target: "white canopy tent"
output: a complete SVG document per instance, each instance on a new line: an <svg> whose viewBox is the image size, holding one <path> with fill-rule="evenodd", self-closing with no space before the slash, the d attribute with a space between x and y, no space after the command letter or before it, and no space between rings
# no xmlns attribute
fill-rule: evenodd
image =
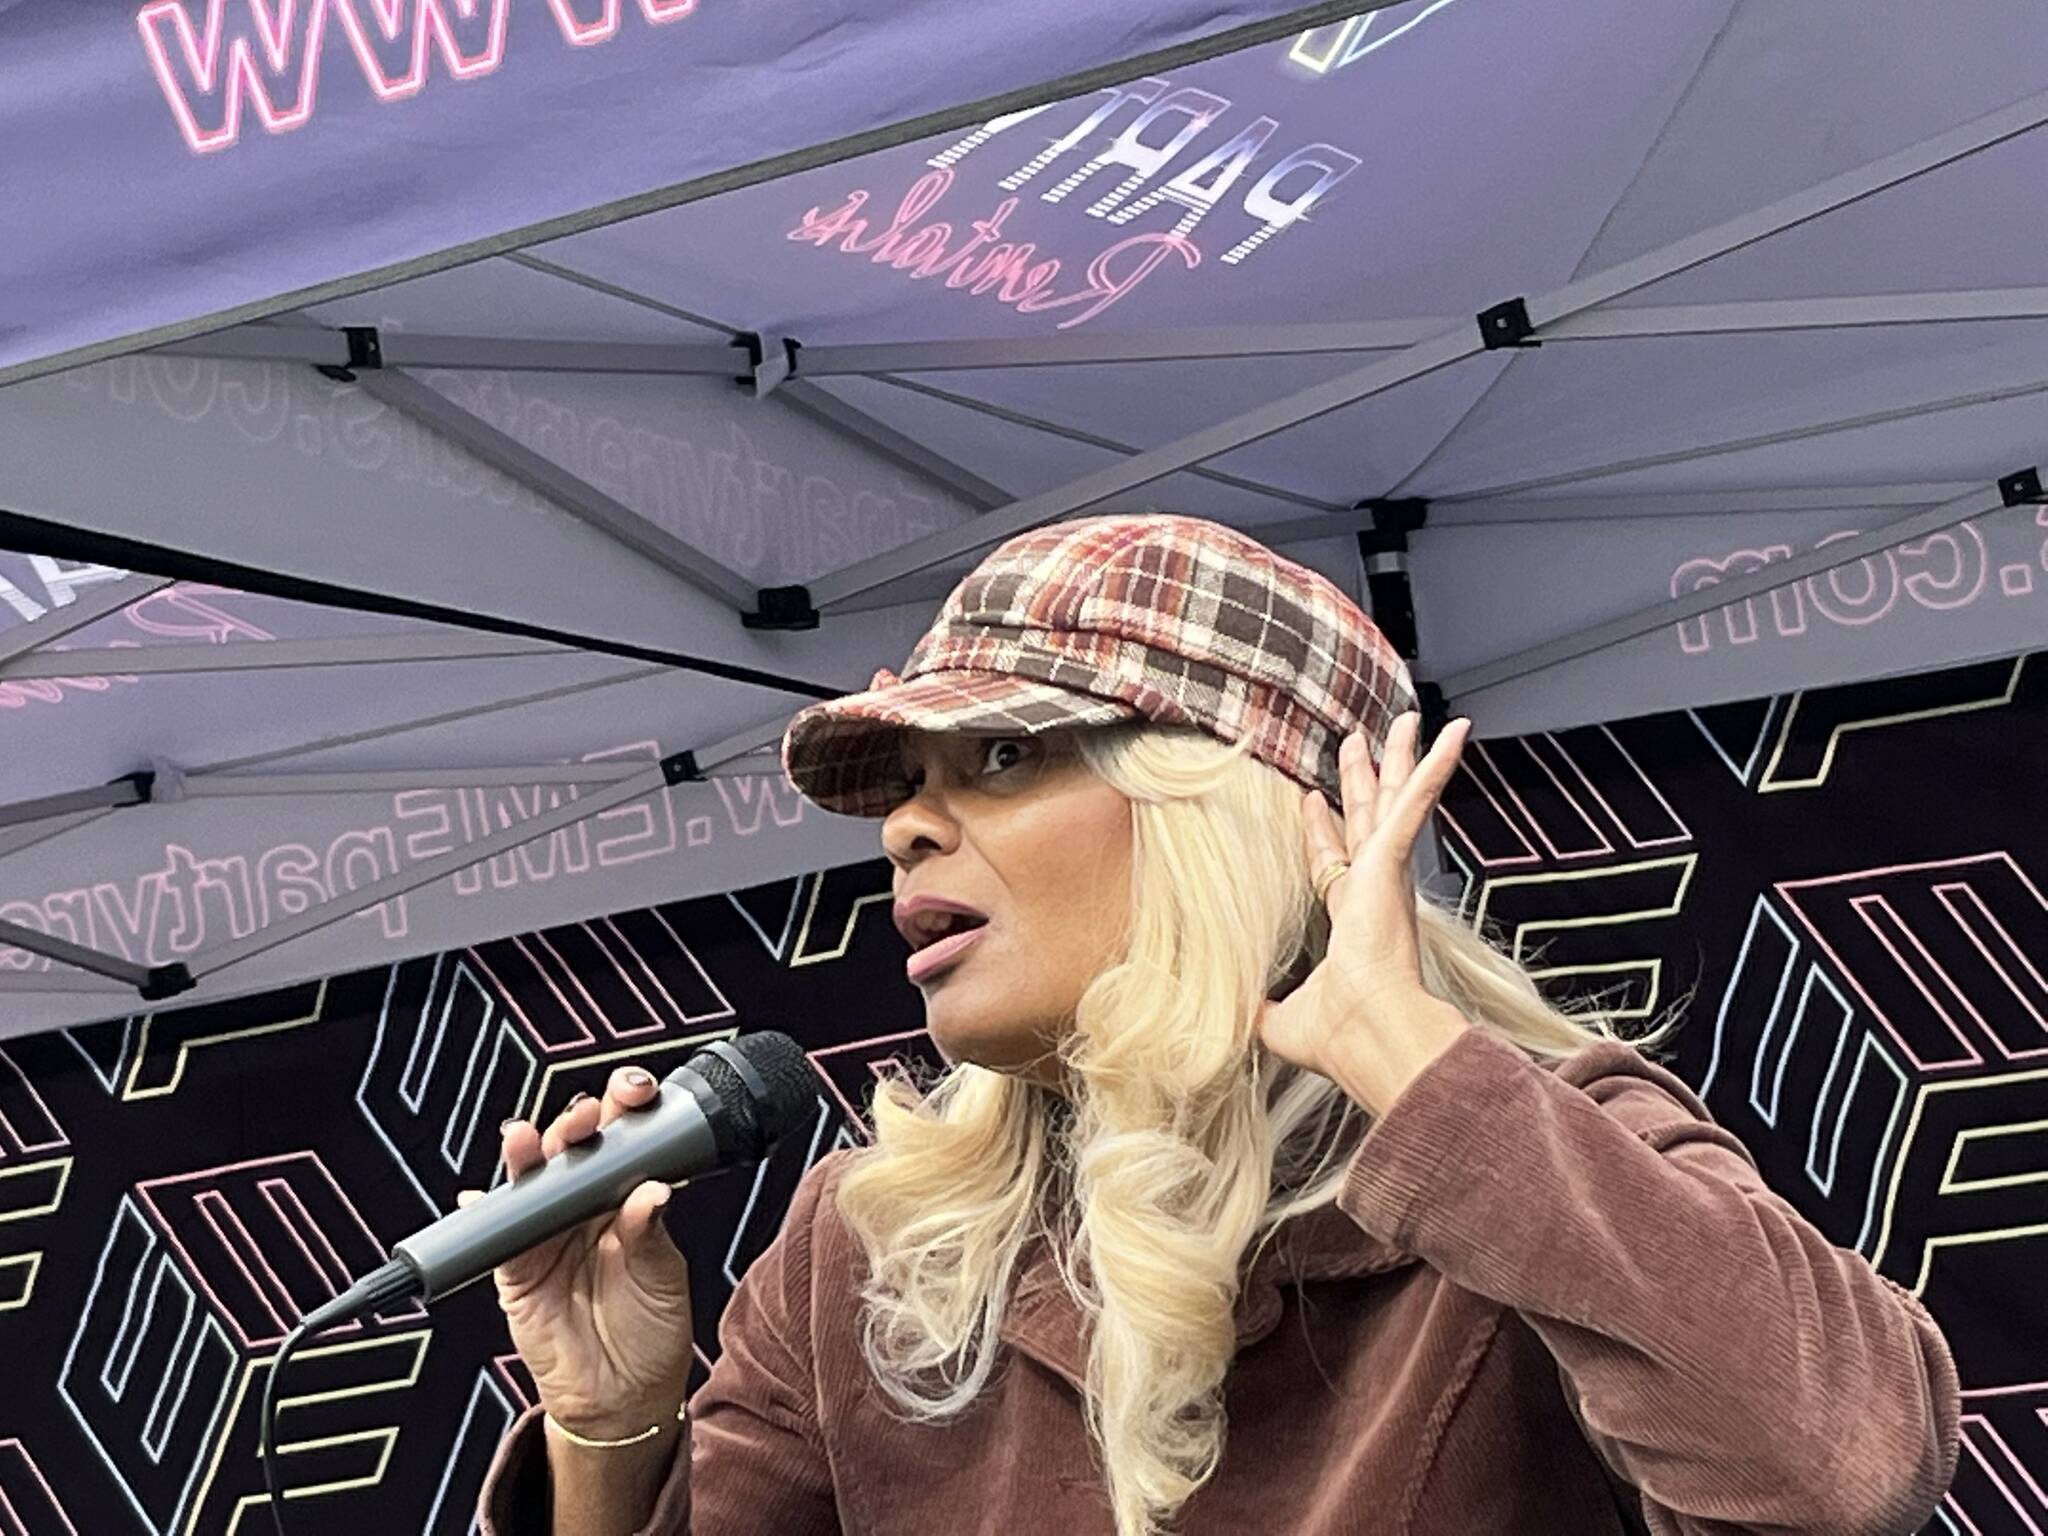
<svg viewBox="0 0 2048 1536"><path fill-rule="evenodd" d="M1141 27L1100 6L964 19L939 6L798 5L767 21L713 4L343 3L277 15L261 4L162 0L116 26L47 0L0 7L0 88L10 207L60 209L0 253L0 881L0 1035L256 989L871 857L876 828L803 806L773 754L790 711L899 665L953 581L1015 531L1096 511L1174 508L1231 521L1359 594L1441 698L1485 735L1521 734L2015 654L2048 644L2048 521L2036 466L2048 452L2048 137L2037 0L1975 0L1967 10L1694 0L1648 10L1611 0L1411 0L1377 9L1151 6Z"/></svg>

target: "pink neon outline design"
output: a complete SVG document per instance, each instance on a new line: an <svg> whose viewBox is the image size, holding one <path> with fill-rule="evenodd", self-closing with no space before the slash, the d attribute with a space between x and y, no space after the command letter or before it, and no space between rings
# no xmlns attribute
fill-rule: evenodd
<svg viewBox="0 0 2048 1536"><path fill-rule="evenodd" d="M2023 889L2046 908L2048 902L2009 851L1999 850L1982 854L1881 866L1808 879L1776 882L1773 886L1812 938L1896 1045L1902 1057L1922 1071L1944 1071L1982 1064L1983 1058L1963 1039L1969 1057L1963 1061L1928 1062L1915 1052L1885 1011L1869 993L1856 969L1847 964L1799 901L1799 893L1879 877L1936 870L2003 865Z"/></svg>
<svg viewBox="0 0 2048 1536"><path fill-rule="evenodd" d="M925 1028L917 1028L887 1035L862 1039L806 1052L823 1087L828 1090L844 1109L847 1123L857 1128L864 1137L868 1135L866 1117L849 1102L834 1080L821 1064L822 1058L854 1051L868 1051L878 1046L929 1035ZM888 1057L870 1057L866 1064L871 1072L879 1078L879 1063Z"/></svg>
<svg viewBox="0 0 2048 1536"><path fill-rule="evenodd" d="M1849 908L1859 917L1879 944L1890 954L1897 967L1964 1047L1976 1051L1959 1023L1923 976L1923 972L1912 964L1886 930L1890 928L1903 939L1967 1017L1988 1032L1987 1022L1884 892L1875 891L1849 898Z"/></svg>
<svg viewBox="0 0 2048 1536"><path fill-rule="evenodd" d="M285 1169L304 1164L323 1181L343 1212L353 1221L369 1252L385 1253L363 1215L315 1150L303 1150L291 1153L266 1156L136 1182L134 1192L167 1249L175 1253L181 1261L185 1277L208 1298L218 1316L239 1335L243 1344L253 1348L274 1340L253 1340L241 1329L238 1311L229 1305L168 1218L159 1201L159 1191L259 1168ZM425 1316L424 1308L414 1301L401 1316ZM226 1198L217 1187L198 1192ZM261 1290L252 1283L252 1288L260 1298ZM193 1196L193 1205L197 1209L198 1195Z"/></svg>
<svg viewBox="0 0 2048 1536"><path fill-rule="evenodd" d="M621 0L605 0L603 14L594 22L583 22L570 10L570 0L547 0L564 39L575 46L586 46L607 41L618 32L621 21ZM684 17L694 11L696 0L639 0L639 7L649 25L662 25Z"/></svg>
<svg viewBox="0 0 2048 1536"><path fill-rule="evenodd" d="M348 1267L288 1181L276 1178L257 1180L256 1192L277 1219L290 1242L297 1247L329 1297L337 1295L350 1278ZM316 1254L301 1231L309 1231L323 1252ZM291 1210L286 1210L281 1197L288 1197ZM341 1277L341 1284L336 1283L335 1276Z"/></svg>
<svg viewBox="0 0 2048 1536"><path fill-rule="evenodd" d="M1688 826L1606 725L1600 725L1600 730L1638 779L1663 808L1678 831L1674 834L1646 840L1639 838L1599 790L1590 776L1553 732L1542 733L1628 841L1631 847L1640 850L1693 842L1693 835Z"/></svg>
<svg viewBox="0 0 2048 1536"><path fill-rule="evenodd" d="M1969 918L1958 907L1954 894L1966 896L1977 917L1995 932L2041 994L2048 995L2048 980L1993 912L1975 887L1965 882L1951 882L1932 886L1932 892L1964 935L2011 990L2022 1008L2048 1033L2048 1016L2030 1000L2015 978L1993 953ZM2022 1059L2048 1054L2048 1044L2037 1047L2006 1051L2009 1058Z"/></svg>
<svg viewBox="0 0 2048 1536"><path fill-rule="evenodd" d="M630 958L633 967L644 973L649 983L673 1008L674 999L669 996L651 967L633 944L615 925L609 915L582 925L592 941L617 971L621 981L638 1001L650 1020L649 1028L662 1029L666 1027L661 1021L661 1011L630 973L627 961L619 952ZM613 939L606 940L601 928L610 930ZM628 1037L614 1028L613 1034L622 1039Z"/></svg>
<svg viewBox="0 0 2048 1536"><path fill-rule="evenodd" d="M274 134L304 125L314 111L328 0L308 0L309 19L303 44L296 105L279 112L252 56L247 38L238 34L228 45L225 67L220 54L228 0L209 0L203 44L195 33L184 0L152 0L137 13L137 23L160 87L187 143L195 152L206 153L230 146L239 140L245 89L265 129ZM281 75L290 65L290 41L301 0L237 0L252 15L274 74ZM195 87L202 98L221 93L224 103L222 126L214 130L202 129L163 41L162 28L167 21L174 31Z"/></svg>
<svg viewBox="0 0 2048 1536"><path fill-rule="evenodd" d="M571 963L544 931L532 936L543 944L584 999L594 1020L613 1039L630 1040L652 1033L658 1035L665 1032L665 1026L656 1018L651 1017L645 1024L625 1029L616 1026L605 1008L598 1003L585 985L579 968ZM618 971L617 961L593 935L593 942ZM620 979L644 1004L645 998L620 971Z"/></svg>
<svg viewBox="0 0 2048 1536"><path fill-rule="evenodd" d="M1614 847L1549 767L1535 752L1527 737L1512 739L1549 779L1598 843L1596 848L1566 852L1557 847L1542 824L1518 792L1494 756L1489 743L1482 742L1474 744L1499 779L1504 789L1553 858L1558 861L1599 857L1615 852Z"/></svg>
<svg viewBox="0 0 2048 1536"><path fill-rule="evenodd" d="M19 1454L21 1460L47 1497L51 1509L64 1524L69 1536L78 1536L77 1530L57 1494L41 1471L33 1455L18 1437L10 1437L0 1441L0 1450L12 1446ZM9 1514L14 1517L24 1534L29 1530L27 1523L21 1520L13 1505L5 1499L4 1490L0 1490L0 1502L6 1502Z"/></svg>
<svg viewBox="0 0 2048 1536"><path fill-rule="evenodd" d="M1980 1414L1964 1414L1960 1421L1962 1449L1967 1450L1988 1479L1995 1485L2014 1511L2022 1514L2035 1531L2043 1529L2026 1515L2018 1498L1993 1466L1977 1443L1980 1438L1992 1441L2043 1503L2048 1503L2048 1497L1988 1418ZM1964 1518L1962 1522L1973 1536L1981 1536L1981 1528ZM1960 1515L1960 1510L1951 1504L1951 1514ZM1981 1431L1981 1435L1968 1433L1972 1429ZM1945 1493L1944 1503L1953 1496Z"/></svg>
<svg viewBox="0 0 2048 1536"><path fill-rule="evenodd" d="M380 101L388 102L416 95L426 82L430 45L437 39L445 69L458 81L495 73L503 61L509 0L330 0L337 10L365 80ZM413 42L411 63L406 73L395 80L385 72L374 42L366 33L356 5L367 4L386 43L397 42L411 12ZM453 3L467 21L474 22L480 6L490 6L488 39L481 56L465 57L444 7Z"/></svg>
<svg viewBox="0 0 2048 1536"><path fill-rule="evenodd" d="M649 910L654 918L669 934L682 958L687 961L703 983L706 989L721 1005L717 1011L693 1018L678 999L676 1003L678 1015L686 1026L697 1027L717 1021L736 1017L737 1011L723 990L719 988L658 906Z"/></svg>
<svg viewBox="0 0 2048 1536"><path fill-rule="evenodd" d="M584 1014L562 990L550 966L534 952L530 942L539 937L535 934L513 936L511 943L525 958L542 984L553 994L567 1019L581 1032L580 1045L594 1045L598 1038Z"/></svg>
<svg viewBox="0 0 2048 1536"><path fill-rule="evenodd" d="M568 1010L567 1002L557 993L571 1024L581 1031L581 1038L556 1043L543 1033L512 990L475 948L464 952L464 960L489 980L496 999L502 1009L514 1018L529 1040L544 1055L556 1055L596 1043L581 1019ZM528 963L532 964L532 957L527 955Z"/></svg>
<svg viewBox="0 0 2048 1536"><path fill-rule="evenodd" d="M1476 841L1448 808L1440 802L1437 811L1474 852L1475 858L1483 870L1540 864L1542 858L1516 824L1514 819L1468 762L1462 760L1453 777L1462 776L1473 784L1492 807L1506 830L1520 842L1525 850L1525 854L1493 858L1485 857Z"/></svg>
<svg viewBox="0 0 2048 1536"><path fill-rule="evenodd" d="M243 1275L256 1302L270 1316L275 1326L275 1337L281 1338L291 1325L277 1309L278 1295L295 1312L302 1311L227 1197L218 1188L199 1191L192 1200L193 1209L213 1233L229 1262ZM240 1250L244 1245L261 1271L260 1277L245 1261Z"/></svg>

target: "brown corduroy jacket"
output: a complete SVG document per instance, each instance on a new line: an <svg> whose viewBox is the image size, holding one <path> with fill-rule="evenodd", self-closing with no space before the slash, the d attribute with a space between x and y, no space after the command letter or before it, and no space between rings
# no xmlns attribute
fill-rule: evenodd
<svg viewBox="0 0 2048 1536"><path fill-rule="evenodd" d="M1763 1182L1749 1154L1678 1077L1624 1044L1603 1042L1549 1065L1475 1027L1425 1070L1372 1126L1352 1160L1338 1204L1289 1223L1249 1271L1237 1305L1239 1349L1225 1382L1226 1453L1174 1526L1183 1535L1597 1536L1643 1528L1659 1536L1882 1536L1915 1532L1933 1515L1958 1458L1959 1383L1943 1334L1915 1296L1824 1236ZM1085 1345L1077 1312L1042 1250L1029 1257L1002 1329L1008 1352L985 1395L960 1419L923 1426L893 1415L869 1377L858 1343L859 1246L833 1204L842 1151L807 1173L777 1238L748 1271L720 1321L721 1357L690 1403L689 1425L644 1536L1110 1535L1114 1528L1081 1416ZM551 1517L545 1443L535 1408L514 1423L490 1471L480 1505L483 1536L545 1536Z"/></svg>

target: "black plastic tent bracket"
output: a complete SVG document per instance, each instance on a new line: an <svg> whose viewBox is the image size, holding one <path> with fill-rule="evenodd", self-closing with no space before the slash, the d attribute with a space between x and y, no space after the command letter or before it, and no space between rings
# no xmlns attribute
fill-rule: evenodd
<svg viewBox="0 0 2048 1536"><path fill-rule="evenodd" d="M1477 317L1483 345L1488 350L1507 348L1533 348L1543 344L1533 336L1535 328L1529 315L1525 298L1517 296L1480 312Z"/></svg>
<svg viewBox="0 0 2048 1536"><path fill-rule="evenodd" d="M317 372L337 382L354 383L356 369L380 369L384 366L379 332L374 326L343 327L341 334L345 339L348 350L348 361L346 365L316 365Z"/></svg>
<svg viewBox="0 0 2048 1536"><path fill-rule="evenodd" d="M2037 467L2029 467L2004 476L1997 482L2003 505L2008 508L2024 505L2048 505L2048 496L2044 496L2040 472Z"/></svg>
<svg viewBox="0 0 2048 1536"><path fill-rule="evenodd" d="M757 589L757 608L752 612L744 612L740 615L743 628L769 630L811 630L819 627L820 615L812 603L807 586L799 584Z"/></svg>
<svg viewBox="0 0 2048 1536"><path fill-rule="evenodd" d="M697 764L693 750L686 750L664 758L661 762L666 784L672 786L685 782L702 782L706 777Z"/></svg>
<svg viewBox="0 0 2048 1536"><path fill-rule="evenodd" d="M109 784L128 784L135 790L136 798L135 804L152 804L157 775L152 771L145 770L116 777Z"/></svg>
<svg viewBox="0 0 2048 1536"><path fill-rule="evenodd" d="M165 1000L194 989L197 984L188 967L181 961L153 967L139 990L142 1000L153 1002Z"/></svg>

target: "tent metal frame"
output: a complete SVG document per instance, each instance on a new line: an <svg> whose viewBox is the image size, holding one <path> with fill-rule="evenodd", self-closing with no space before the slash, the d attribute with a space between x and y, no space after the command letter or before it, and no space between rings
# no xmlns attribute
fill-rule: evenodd
<svg viewBox="0 0 2048 1536"><path fill-rule="evenodd" d="M797 354L789 377L803 379L1143 363L1240 360L1402 351L1465 321L1455 316L1342 323L1199 327L1127 334L1059 333L1035 337L805 345ZM1544 342L1583 342L2048 319L2048 285L2008 288L1637 306L1575 314L1552 323L1542 332ZM714 345L499 339L390 331L380 333L384 367L721 377L736 371L730 350ZM345 335L280 337L280 328L258 322L153 349L160 354L346 367L350 361Z"/></svg>
<svg viewBox="0 0 2048 1536"><path fill-rule="evenodd" d="M2048 317L2048 290L2030 289L1616 309L1613 301L2048 123L2047 90L1794 194L1534 298L1514 297L1468 321L1323 328L1321 343L1293 328L1229 328L1204 340L1185 333L1108 342L1093 338L1003 344L947 343L809 349L800 375L792 378L793 348L754 344L755 394L783 398L807 377L856 372L899 384L902 371L1378 350L1388 355L1032 496L1009 502L986 480L965 498L990 508L968 523L852 564L798 590L812 614L851 610L852 603L1031 528L1078 512L1487 351L1557 341ZM780 737L782 716L721 741L620 775L540 815L168 967L149 967L2 923L0 940L141 989L145 997L166 997L305 935L610 808L693 780ZM1451 694L1470 693L1851 562L1982 513L2041 496L2039 474L2015 471L1992 492L1978 488L1751 574L1460 673L1443 685ZM356 381L700 588L744 612L749 584L401 371L371 367L353 373ZM457 345L455 337L421 336L410 353L394 334L395 356L421 366L634 365L605 371L688 373L731 350L682 344L655 355L576 343ZM705 195L692 189L599 210L320 291L280 297L296 308ZM916 459L927 451L813 386L798 406L924 472L972 472ZM1529 505L1531 495L1622 472L1631 463L1443 498L1444 503ZM876 143L844 141L779 168L792 170L926 135L957 124L943 113ZM1016 95L1014 106L1032 105L1091 88L1076 76ZM288 360L356 370L363 342L344 333L340 364L296 352ZM196 325L162 335L85 351L95 357L153 342L184 342ZM1377 9L1371 0L1354 0L1281 18L1286 29L1307 15ZM214 345L257 348L273 341L242 329L225 333ZM312 350L312 326L260 327ZM1658 460L1668 464L1736 449L1713 443ZM275 301L215 319L228 324L287 306ZM1339 515L1310 521L1315 534L1344 532ZM1109 68L1105 80L1152 67L1150 58ZM92 360L84 354L29 365L37 372ZM778 171L755 166L743 180L769 180ZM331 331L318 341L320 357L333 358ZM993 115L986 101L967 112ZM1260 529L1279 543L1279 526Z"/></svg>

